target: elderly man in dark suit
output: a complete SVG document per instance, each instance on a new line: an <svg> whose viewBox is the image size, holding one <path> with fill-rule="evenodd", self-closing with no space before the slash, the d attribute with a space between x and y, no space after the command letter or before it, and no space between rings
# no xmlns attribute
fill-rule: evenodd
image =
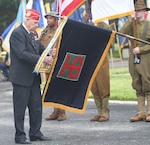
<svg viewBox="0 0 150 145"><path fill-rule="evenodd" d="M15 142L21 144L28 144L32 143L29 141L46 141L51 140L43 135L41 131L40 131L42 119L42 103L40 85L40 75L33 73L34 67L39 59L41 54L44 50L45 49L43 45L37 40L34 39L34 36L32 32L34 32L38 26L39 18L40 20L40 15L38 11L31 9L27 9L26 12L24 23L22 24L12 32L12 34L10 38L10 48L11 62L9 79L12 83L13 87L13 95L14 115L15 127L16 131L15 136ZM24 125L25 111L28 106L29 114L29 119L30 127L29 134L30 140L27 139L24 130ZM44 62L50 65L52 65L53 61L53 59L51 55L50 55L45 58Z"/></svg>

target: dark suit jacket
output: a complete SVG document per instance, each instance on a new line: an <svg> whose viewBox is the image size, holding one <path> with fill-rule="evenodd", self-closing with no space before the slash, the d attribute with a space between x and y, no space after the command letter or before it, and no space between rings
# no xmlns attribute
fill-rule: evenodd
<svg viewBox="0 0 150 145"><path fill-rule="evenodd" d="M35 78L36 79L40 79L40 76L34 73L33 72L35 66L40 56L44 50L45 49L43 45L37 40L35 44L36 48L36 50L33 45L32 40L29 34L21 24L20 26L13 31L11 36L10 39L10 51L11 63L10 67L9 80L14 84L26 86L31 86Z"/></svg>

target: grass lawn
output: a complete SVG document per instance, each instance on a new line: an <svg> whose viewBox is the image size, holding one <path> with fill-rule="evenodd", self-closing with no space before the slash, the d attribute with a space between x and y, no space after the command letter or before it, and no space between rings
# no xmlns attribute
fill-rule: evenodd
<svg viewBox="0 0 150 145"><path fill-rule="evenodd" d="M135 90L132 89L131 82L132 82L131 79L130 75L128 71L128 68L116 68L114 69L110 69L110 88L111 92L110 99L115 100L136 100Z"/></svg>
<svg viewBox="0 0 150 145"><path fill-rule="evenodd" d="M110 99L113 100L136 100L135 92L132 88L131 83L131 79L130 75L128 71L128 68L112 68L114 69L110 69ZM91 92L89 97L91 98L93 97L92 93Z"/></svg>

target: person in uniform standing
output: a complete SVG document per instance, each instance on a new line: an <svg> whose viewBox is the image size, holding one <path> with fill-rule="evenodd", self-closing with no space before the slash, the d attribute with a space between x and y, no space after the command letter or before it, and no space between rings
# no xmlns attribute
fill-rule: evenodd
<svg viewBox="0 0 150 145"><path fill-rule="evenodd" d="M40 75L33 73L34 69L34 68L40 57L45 48L44 47L38 40L36 41L33 33L36 29L38 27L38 23L40 18L40 13L37 11L33 9L28 9L27 8L24 22L12 32L10 39L10 48L11 62L9 75L9 79L12 83L13 89L13 103L14 115L15 131L16 129L15 136L15 143L20 144L31 144L31 142L30 141L50 141L51 139L47 137L46 138L40 130L42 121L42 100L40 86ZM26 134L24 130L24 125L25 113L27 107L29 111L29 122L30 126L29 133L30 140L26 138ZM50 53L50 55L45 57L44 62L50 65L52 65L53 61L53 58Z"/></svg>
<svg viewBox="0 0 150 145"><path fill-rule="evenodd" d="M58 14L56 12L52 11L51 12L45 15L45 17L47 20L47 27L42 31L40 39L41 42L46 48L47 46L54 35L57 28L57 26ZM44 119L48 121L52 120L56 120L61 121L66 120L66 114L65 110L58 108L54 108L54 110L52 114L46 118Z"/></svg>
<svg viewBox="0 0 150 145"><path fill-rule="evenodd" d="M130 121L133 122L145 120L148 122L150 122L150 45L137 41L131 40L131 46L129 56L129 70L132 80L132 86L133 88L136 92L138 107L138 112L135 117L130 118ZM123 33L148 41L150 41L150 22L146 21L144 16L146 11L150 10L149 8L147 8L143 0L138 0L135 4L135 16L131 19L129 19L125 25L121 28L120 32ZM147 109L146 111L145 101L147 98Z"/></svg>
<svg viewBox="0 0 150 145"><path fill-rule="evenodd" d="M92 85L91 91L94 97L94 99L98 112L99 113L90 120L91 121L95 121L104 122L109 120L109 104L110 88L110 84L109 67L109 60L107 56L106 56L101 67L98 72L96 76ZM104 22L100 22L102 23L99 23L98 27L108 29L110 29L110 26ZM85 23L88 23L89 21L89 14L86 14L85 17Z"/></svg>

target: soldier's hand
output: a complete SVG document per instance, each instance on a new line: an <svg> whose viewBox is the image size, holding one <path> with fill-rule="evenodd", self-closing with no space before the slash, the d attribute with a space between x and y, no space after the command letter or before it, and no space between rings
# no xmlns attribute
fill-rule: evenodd
<svg viewBox="0 0 150 145"><path fill-rule="evenodd" d="M132 21L132 20L136 20L136 14L134 12L133 14L129 16L129 20Z"/></svg>
<svg viewBox="0 0 150 145"><path fill-rule="evenodd" d="M140 49L141 48L137 47L133 49L133 54L136 55L140 53Z"/></svg>

